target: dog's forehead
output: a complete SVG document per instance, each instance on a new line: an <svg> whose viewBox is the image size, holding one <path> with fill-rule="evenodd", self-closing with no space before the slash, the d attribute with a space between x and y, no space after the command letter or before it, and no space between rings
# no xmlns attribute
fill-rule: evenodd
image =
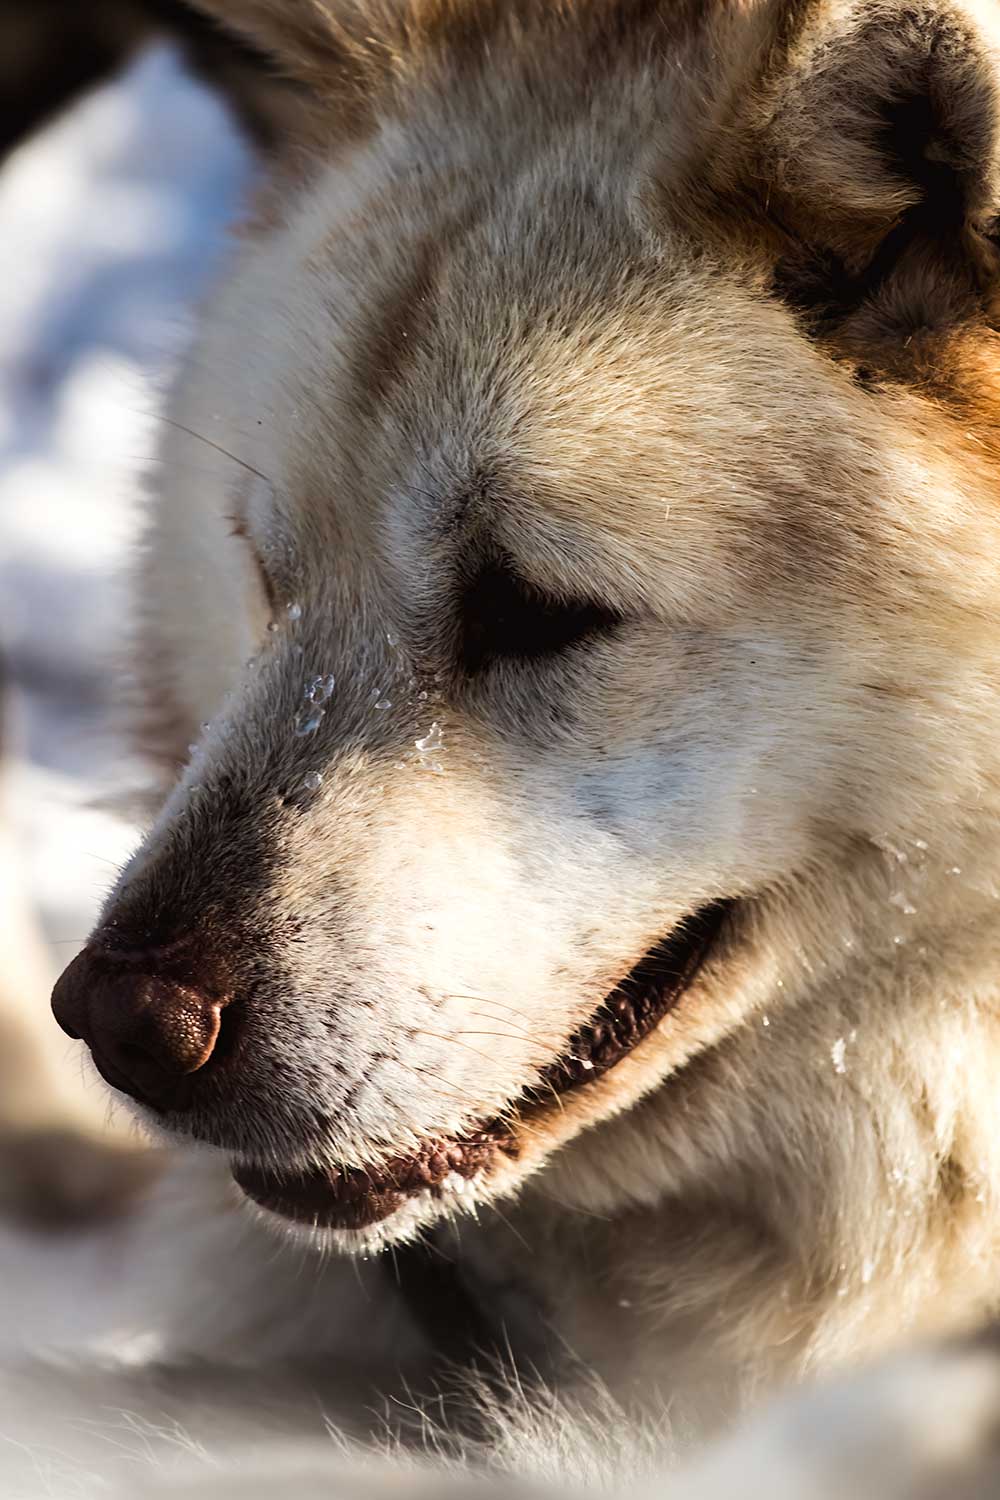
<svg viewBox="0 0 1000 1500"><path fill-rule="evenodd" d="M684 226L643 221L630 186L601 177L552 181L532 168L504 187L441 178L440 191L361 192L335 205L301 237L299 265L282 310L286 352L277 372L285 413L277 443L284 512L296 543L331 557L349 552L389 571L388 584L408 591L421 579L433 590L470 550L496 547L535 568L540 585L622 598L663 592L666 568L691 580L704 549L736 551L771 500L773 467L789 493L801 468L803 494L814 489L821 447L842 416L842 387L785 310L705 246L695 255ZM827 409L828 423L814 421L817 407ZM712 536L700 534L711 515Z"/></svg>
<svg viewBox="0 0 1000 1500"><path fill-rule="evenodd" d="M525 524L531 443L528 429L553 395L557 406L543 419L565 429L569 415L558 392L542 389L557 346L571 359L574 343L614 359L613 337L599 325L621 320L620 264L630 231L624 215L614 224L606 206L599 216L580 189L541 194L534 213L521 192L479 195L465 188L432 214L425 200L368 203L306 244L298 275L285 296L286 351L275 369L276 438L291 522L307 515L312 526L325 513L332 530L376 540L410 536L414 545L446 554L483 526Z"/></svg>

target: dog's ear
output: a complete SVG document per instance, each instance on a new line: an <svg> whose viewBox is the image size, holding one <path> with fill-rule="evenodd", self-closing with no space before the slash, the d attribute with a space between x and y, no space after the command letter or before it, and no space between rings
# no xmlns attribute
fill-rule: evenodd
<svg viewBox="0 0 1000 1500"><path fill-rule="evenodd" d="M370 117L372 97L380 82L391 76L401 13L405 9L400 0L190 0L194 7L215 23L219 30L250 46L275 81L285 86L284 118L279 117L274 135L326 136L328 128L338 135L350 135L364 128Z"/></svg>
<svg viewBox="0 0 1000 1500"><path fill-rule="evenodd" d="M219 26L249 43L272 62L284 75L298 83L321 91L327 86L336 86L345 61L336 15L338 4L325 4L320 0L193 0L194 7L214 19Z"/></svg>
<svg viewBox="0 0 1000 1500"><path fill-rule="evenodd" d="M725 108L714 167L715 183L773 229L784 248L777 274L791 299L830 323L868 306L872 332L893 336L962 317L992 302L998 282L995 238L1000 210L1000 7L995 0L778 0L757 11L750 69L741 62Z"/></svg>

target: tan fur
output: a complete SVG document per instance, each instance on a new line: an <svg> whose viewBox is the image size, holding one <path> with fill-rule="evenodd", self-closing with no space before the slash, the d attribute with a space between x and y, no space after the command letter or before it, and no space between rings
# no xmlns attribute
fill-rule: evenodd
<svg viewBox="0 0 1000 1500"><path fill-rule="evenodd" d="M996 332L997 28L990 6L874 0L700 7L607 0L348 4L223 0L206 8L271 48L314 99L296 174L272 183L267 211L240 245L177 395L141 585L146 693L183 768L107 917L256 953L271 973L240 1017L250 1041L225 1111L193 1129L238 1157L271 1167L367 1165L506 1111L649 946L705 902L736 899L735 916L703 972L658 1030L603 1078L512 1122L519 1149L473 1182L413 1201L373 1232L332 1235L342 1249L371 1249L453 1215L456 1250L485 1291L512 1279L529 1290L564 1343L627 1399L667 1400L697 1427L770 1384L978 1319L995 1306L1000 1226L1000 925L997 563L1000 525ZM599 602L625 623L551 663L509 663L471 684L455 666L456 583L486 541L547 597ZM886 155L885 111L916 100L934 128L914 170ZM332 671L338 684L315 735L293 734L306 683ZM195 432L212 475L193 491L183 459ZM937 191L947 173L947 231L921 211ZM416 746L438 724L441 753Z"/></svg>

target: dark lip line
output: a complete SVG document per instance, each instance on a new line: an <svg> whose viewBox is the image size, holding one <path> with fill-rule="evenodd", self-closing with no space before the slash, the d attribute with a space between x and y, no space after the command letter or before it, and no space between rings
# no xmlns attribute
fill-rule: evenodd
<svg viewBox="0 0 1000 1500"><path fill-rule="evenodd" d="M607 1072L649 1035L678 1002L693 981L717 939L722 926L735 903L731 901L715 901L683 919L639 961L601 1003L593 1018L574 1034L565 1052L543 1072L540 1086L563 1094L591 1082ZM538 1092L537 1088L526 1091L529 1097Z"/></svg>
<svg viewBox="0 0 1000 1500"><path fill-rule="evenodd" d="M450 1174L472 1179L500 1154L515 1160L519 1152L517 1125L552 1107L553 1097L575 1091L605 1074L644 1040L679 1002L715 945L735 902L715 901L683 919L631 969L599 1006L592 1019L572 1035L567 1050L512 1103L510 1119L495 1118L464 1136L429 1141L421 1150L377 1168L344 1168L336 1176L318 1169L285 1181L237 1161L232 1164L233 1177L246 1194L261 1206L292 1220L339 1229L363 1229L391 1215L408 1197L425 1190L437 1191Z"/></svg>

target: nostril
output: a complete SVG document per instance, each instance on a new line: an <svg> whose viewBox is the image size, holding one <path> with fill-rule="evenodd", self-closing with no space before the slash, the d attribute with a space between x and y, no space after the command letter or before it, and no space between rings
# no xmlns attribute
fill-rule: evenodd
<svg viewBox="0 0 1000 1500"><path fill-rule="evenodd" d="M126 961L93 946L83 951L70 965L54 989L52 1003L55 1017L66 1033L87 1042L100 1072L113 1086L159 1108L173 1107L190 1092L179 1085L210 1062L219 1039L222 1010L228 997L203 991L185 971L185 982L158 973L142 972L132 958Z"/></svg>
<svg viewBox="0 0 1000 1500"><path fill-rule="evenodd" d="M153 980L144 1013L141 1039L138 1044L160 1064L182 1075L198 1071L211 1057L220 1029L221 1005L183 986Z"/></svg>

